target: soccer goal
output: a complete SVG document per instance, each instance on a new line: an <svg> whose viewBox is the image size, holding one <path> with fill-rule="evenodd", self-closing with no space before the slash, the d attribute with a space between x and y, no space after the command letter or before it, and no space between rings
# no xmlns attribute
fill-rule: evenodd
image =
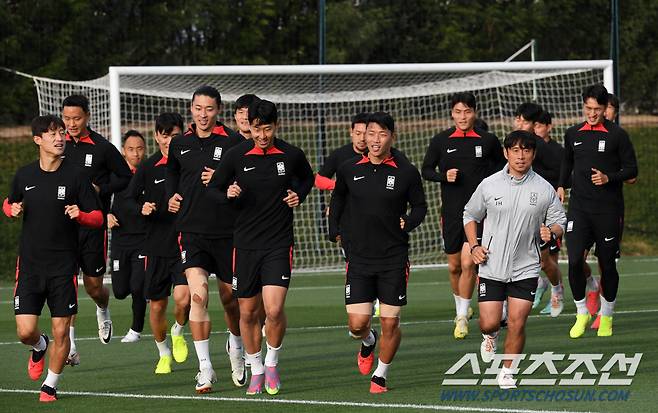
<svg viewBox="0 0 658 413"><path fill-rule="evenodd" d="M398 138L396 144L419 168L430 139L434 134L452 125L449 104L450 94L461 91L471 91L477 96L479 116L500 139L511 130L514 110L521 103L534 100L553 114L555 137L560 140L565 129L582 118L580 94L585 87L598 82L613 91L612 60L595 61L508 62L500 63L410 64L296 66L256 66L110 67L108 75L91 81L71 82L35 77L41 113L59 113L62 99L71 93L84 93L91 99L91 126L118 145L122 132L134 128L151 136L155 116L164 111L177 111L190 121L189 106L192 93L199 85L207 84L218 87L224 103L221 121L233 127L233 103L241 94L252 93L275 102L279 107L280 138L301 147L316 171L331 151L349 141L350 117L361 111L387 111L395 118ZM344 264L336 246L326 241L325 208L329 200L328 194L314 190L296 214L295 266L297 270L319 271L342 268ZM411 265L422 266L445 263L439 228L439 184L424 182L430 208L425 221L411 236ZM152 140L149 144L150 153L156 150Z"/></svg>

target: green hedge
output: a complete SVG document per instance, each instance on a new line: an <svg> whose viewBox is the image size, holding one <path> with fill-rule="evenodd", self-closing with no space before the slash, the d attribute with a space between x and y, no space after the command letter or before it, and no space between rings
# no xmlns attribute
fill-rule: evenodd
<svg viewBox="0 0 658 413"><path fill-rule="evenodd" d="M637 184L625 186L626 220L624 238L623 253L629 255L658 255L658 215L655 209L658 204L658 128L634 128L628 130L635 147L639 163L640 175ZM0 195L2 199L6 197L11 180L17 168L30 162L37 158L37 148L28 138L18 140L0 140L0 153L4 154L0 159ZM14 273L17 246L21 225L19 221L11 221L3 216L0 225L0 280L10 280Z"/></svg>

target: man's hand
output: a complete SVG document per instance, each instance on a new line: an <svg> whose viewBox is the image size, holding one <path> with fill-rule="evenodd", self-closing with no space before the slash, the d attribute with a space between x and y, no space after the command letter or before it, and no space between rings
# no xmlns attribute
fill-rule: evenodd
<svg viewBox="0 0 658 413"><path fill-rule="evenodd" d="M156 204L152 202L145 202L142 207L141 214L145 216L149 216L150 215L155 211L156 211Z"/></svg>
<svg viewBox="0 0 658 413"><path fill-rule="evenodd" d="M600 186L608 183L609 179L607 175L598 170L594 168L591 168L592 171L591 180L596 186Z"/></svg>
<svg viewBox="0 0 658 413"><path fill-rule="evenodd" d="M168 204L168 211L172 213L177 213L180 209L180 205L183 198L180 194L176 193L169 199Z"/></svg>
<svg viewBox="0 0 658 413"><path fill-rule="evenodd" d="M65 214L69 215L70 219L75 219L79 217L80 211L77 205L66 205L65 208Z"/></svg>
<svg viewBox="0 0 658 413"><path fill-rule="evenodd" d="M230 185L227 190L227 198L230 199L236 198L240 196L241 194L241 188L238 184L237 181L235 181Z"/></svg>
<svg viewBox="0 0 658 413"><path fill-rule="evenodd" d="M474 264L478 265L486 262L488 258L488 254L489 250L487 248L480 245L477 245L472 249L471 254Z"/></svg>
<svg viewBox="0 0 658 413"><path fill-rule="evenodd" d="M118 219L113 214L109 213L108 215L107 213L107 225L108 229L111 229L115 227L120 227Z"/></svg>
<svg viewBox="0 0 658 413"><path fill-rule="evenodd" d="M557 195L560 200L561 203L564 203L565 195L565 191L563 187L558 187L556 191Z"/></svg>
<svg viewBox="0 0 658 413"><path fill-rule="evenodd" d="M297 194L293 191L289 189L287 191L287 196L283 199L284 203L285 201L289 207L292 208L299 206L299 198Z"/></svg>
<svg viewBox="0 0 658 413"><path fill-rule="evenodd" d="M100 192L100 187L97 185L93 183L92 184L92 185L97 194L101 193Z"/></svg>
<svg viewBox="0 0 658 413"><path fill-rule="evenodd" d="M208 167L204 166L204 170L201 174L201 180L203 184L207 186L211 179L215 171L215 170Z"/></svg>
<svg viewBox="0 0 658 413"><path fill-rule="evenodd" d="M447 182L454 183L457 179L458 174L459 170L457 168L453 168L446 171L446 178Z"/></svg>
<svg viewBox="0 0 658 413"><path fill-rule="evenodd" d="M23 210L23 205L22 200L21 202L13 203L11 205L11 216L15 218L20 216L22 214Z"/></svg>
<svg viewBox="0 0 658 413"><path fill-rule="evenodd" d="M543 242L546 243L550 241L552 237L552 234L550 230L547 226L542 223L540 229L540 237Z"/></svg>
<svg viewBox="0 0 658 413"><path fill-rule="evenodd" d="M403 218L400 218L400 228L403 229L404 229L405 221Z"/></svg>

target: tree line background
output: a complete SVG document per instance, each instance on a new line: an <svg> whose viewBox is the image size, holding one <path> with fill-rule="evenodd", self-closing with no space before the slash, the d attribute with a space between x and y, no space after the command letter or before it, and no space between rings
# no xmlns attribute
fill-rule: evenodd
<svg viewBox="0 0 658 413"><path fill-rule="evenodd" d="M109 65L153 65L316 64L318 60L318 0L187 0L165 1L143 0L2 0L0 10L0 65L31 74L67 80L86 80L106 75ZM534 37L537 41L537 60L604 59L610 57L610 0L327 0L326 19L326 64L500 61L505 59ZM655 0L620 0L620 60L621 94L626 108L646 113L655 112L658 105L658 4ZM27 124L38 111L34 87L31 81L0 71L0 125Z"/></svg>

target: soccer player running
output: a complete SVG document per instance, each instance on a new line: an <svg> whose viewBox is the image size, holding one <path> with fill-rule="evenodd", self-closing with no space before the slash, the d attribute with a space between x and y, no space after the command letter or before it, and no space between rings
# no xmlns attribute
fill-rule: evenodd
<svg viewBox="0 0 658 413"><path fill-rule="evenodd" d="M343 228L348 228L351 235L345 290L345 299L349 332L354 339L361 340L361 348L357 355L357 364L361 374L368 375L374 363L374 352L377 341L377 333L371 326L373 300L377 298L380 303L381 337L378 364L371 378L370 393L382 393L387 391L386 381L388 370L399 347L401 339L400 322L401 309L407 302L409 232L421 224L427 212L427 206L419 172L405 157L393 152L391 148L396 136L393 117L383 112L377 112L370 115L367 122L366 137L368 152L343 163L338 169L336 183L330 205L329 226L329 239L334 242L341 240ZM347 223L341 218L347 204L351 205Z"/></svg>
<svg viewBox="0 0 658 413"><path fill-rule="evenodd" d="M537 141L534 159L532 165L533 170L556 188L559 177L562 158L559 146L556 141L548 141L534 132L544 112L540 105L530 102L520 104L515 113L514 125L516 130L523 130L534 134ZM541 243L541 255L542 269L545 273L551 286L551 298L549 311L552 317L557 317L564 309L562 275L557 260L557 255L551 258L552 250L556 255L559 251L559 239L554 239L547 244ZM547 287L546 283L540 276L538 284L538 289L533 304L533 308L539 305L542 296Z"/></svg>
<svg viewBox="0 0 658 413"><path fill-rule="evenodd" d="M546 243L542 242L540 245L542 270L550 277L548 282L542 277L539 278L537 291L534 298L533 309L538 306L544 293L548 287L549 282L551 287L551 301L539 312L542 314L549 314L553 317L557 317L562 311L564 307L562 276L558 261L561 244L562 239L557 237ZM546 154L545 158L547 165L546 173L542 177L548 181L557 190L560 171L560 167L564 154L564 147L556 141L552 139L550 135L552 128L552 115L546 111L542 111L539 115L534 123L534 133L543 140L546 144L543 149Z"/></svg>
<svg viewBox="0 0 658 413"><path fill-rule="evenodd" d="M90 118L89 101L84 95L71 95L64 99L62 105L62 117L67 129L66 138L67 142L64 155L68 161L80 167L86 177L90 180L100 199L104 217L109 213L111 196L127 187L132 177L129 167L119 151L105 138L89 128L88 123ZM108 344L112 336L112 324L109 308L109 289L103 285L103 276L106 271L106 255L107 233L106 228L81 228L79 232L79 256L78 260L82 270L85 289L88 295L93 299L97 306L96 313L100 341L104 344ZM75 343L75 315L71 321L70 333L71 345L67 364L74 366L81 362Z"/></svg>
<svg viewBox="0 0 658 413"><path fill-rule="evenodd" d="M499 331L504 301L508 303L508 328L504 351L508 357L522 353L525 342L525 325L531 308L540 270L539 241L547 242L562 235L566 219L563 207L550 183L531 170L537 141L533 133L522 131L513 131L504 139L504 152L508 162L504 168L481 182L464 208L463 219L464 227L474 262L479 265L479 284L478 288L480 329L486 337L481 346L481 356L485 362L490 362L496 350L496 336L491 336ZM516 387L511 368L512 360L505 360L497 378L499 387L507 389ZM477 224L484 221L481 245L477 238Z"/></svg>
<svg viewBox="0 0 658 413"><path fill-rule="evenodd" d="M32 348L28 364L28 375L33 380L39 380L44 370L46 350L51 347L47 377L41 387L40 402L52 402L57 400L56 388L69 352L69 329L72 315L77 312L78 233L81 226L100 228L103 223L103 216L91 183L69 159L62 159L66 145L63 121L55 115L38 116L31 123L34 143L38 146L39 160L19 169L14 176L8 197L4 200L3 211L7 217L16 219L22 216L23 220L16 272L16 284L14 292L14 304L17 332L20 341ZM52 342L38 327L38 321L46 300L51 314Z"/></svg>
<svg viewBox="0 0 658 413"><path fill-rule="evenodd" d="M422 167L422 175L424 179L440 183L441 193L441 228L445 253L447 254L449 275L456 309L455 326L453 334L455 339L464 339L468 333L468 321L473 312L470 305L476 278L475 268L463 229L462 218L464 206L479 183L485 178L502 167L504 160L500 143L496 136L474 127L477 117L476 98L471 92L461 92L453 95L451 99L451 115L455 126L441 132L432 138L426 152Z"/></svg>
<svg viewBox="0 0 658 413"><path fill-rule="evenodd" d="M127 343L136 342L140 340L144 324L146 308L146 301L144 297L144 271L145 265L143 251L143 247L146 230L146 224L142 215L137 211L131 209L126 199L127 191L123 190L114 195L110 212L107 216L107 227L112 231L111 244L111 263L112 287L115 298L122 300L131 294L132 302L132 324L126 335L122 338L121 343ZM146 145L143 137L138 131L130 130L124 134L122 141L122 153L133 175L144 158Z"/></svg>
<svg viewBox="0 0 658 413"><path fill-rule="evenodd" d="M566 237L568 248L570 286L577 311L576 321L570 331L570 338L582 337L591 318L586 303L586 278L583 270L584 253L594 242L601 273L601 316L597 336L611 336L613 315L619 280L615 259L620 247L620 240L623 223L623 182L637 177L638 169L634 148L626 131L604 117L609 98L606 88L599 83L586 88L583 94L583 110L586 120L568 129L565 135L565 154L561 170L559 186L557 190L560 199L564 201L566 182L573 173L573 182L570 196Z"/></svg>
<svg viewBox="0 0 658 413"><path fill-rule="evenodd" d="M293 250L293 210L303 202L313 186L313 172L302 150L277 137L278 117L276 106L271 102L259 99L249 107L249 120L251 127L252 139L244 142L230 150L220 165L211 183L215 198L223 203L234 204L240 211L235 224L233 260L233 290L239 301L240 313L240 325L246 350L246 361L251 367L252 377L247 391L248 395L263 393L263 386L268 394L277 394L281 386L277 365L287 324L284 306L291 277ZM267 317L265 323L267 351L263 365L261 350L262 335L258 311L262 304Z"/></svg>
<svg viewBox="0 0 658 413"><path fill-rule="evenodd" d="M224 308L224 316L229 332L226 348L231 364L231 376L235 386L244 386L247 380L243 357L243 348L239 322L240 315L237 301L233 296L231 288L232 276L232 262L233 230L236 213L230 205L219 205L209 196L207 187L216 169L223 161L223 155L232 147L245 139L217 120L221 105L221 94L212 86L202 86L193 93L191 107L193 123L185 134L172 139L168 153L166 186L169 197L168 210L177 214L176 228L180 233L181 262L188 282L191 296L190 327L199 364L196 387L197 393L206 393L212 391L212 385L217 379L210 358L209 342L211 323L208 312L208 278L210 273L216 273L220 299Z"/></svg>
<svg viewBox="0 0 658 413"><path fill-rule="evenodd" d="M132 211L138 213L145 218L147 229L143 252L146 256L146 263L144 289L145 297L149 300L150 314L149 320L159 354L159 360L155 369L155 374L169 374L172 370L172 351L167 342L167 326L166 311L173 284L175 308L174 313L175 321L171 329L173 349L173 359L180 363L184 362L188 355L187 344L183 336L183 328L188 320L190 305L190 297L188 285L180 264L180 252L177 239L179 234L175 229L176 215L168 211L168 199L166 190L167 168L169 149L172 138L183 133L183 119L179 113L162 113L155 120L155 140L160 150L147 159L138 169L127 190L127 195Z"/></svg>
<svg viewBox="0 0 658 413"><path fill-rule="evenodd" d="M259 99L256 95L252 94L246 94L237 98L235 104L234 114L234 118L237 128L237 132L241 135L246 139L251 139L251 131L249 122L248 117L248 108L254 101Z"/></svg>

